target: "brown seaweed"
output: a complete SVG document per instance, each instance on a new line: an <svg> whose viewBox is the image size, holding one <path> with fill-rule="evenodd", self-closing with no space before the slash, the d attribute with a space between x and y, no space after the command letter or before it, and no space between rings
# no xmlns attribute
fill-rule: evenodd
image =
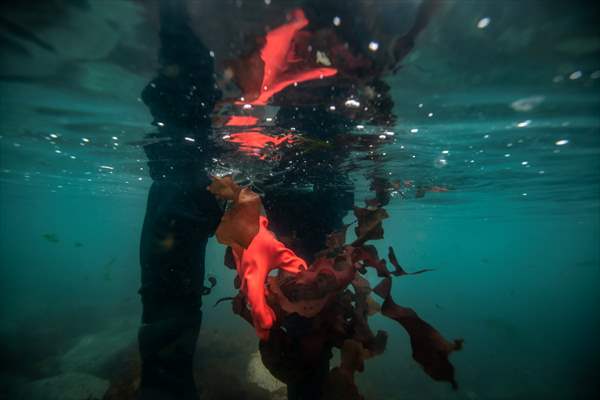
<svg viewBox="0 0 600 400"><path fill-rule="evenodd" d="M389 216L384 208L378 208L374 209L354 207L354 213L358 221L358 225L355 229L355 233L357 238L352 244L352 246L359 246L370 240L382 239L384 232L382 222L385 219Z"/></svg>
<svg viewBox="0 0 600 400"><path fill-rule="evenodd" d="M360 393L354 379L354 373L364 371L364 350L361 343L354 340L349 339L344 342L341 351L341 359L340 366L332 369L329 373L325 384L323 388L323 400L336 400L340 399L349 400L363 400L364 398Z"/></svg>
<svg viewBox="0 0 600 400"><path fill-rule="evenodd" d="M232 248L228 246L225 251L224 258L224 265L228 268L233 270L237 270L236 269L235 261Z"/></svg>
<svg viewBox="0 0 600 400"><path fill-rule="evenodd" d="M394 251L392 247L389 247L388 254L388 258L393 266L394 266L395 270L390 273L395 276L412 275L423 274L421 273L427 272L434 271L434 269L430 269L428 268L419 270L412 272L406 272L403 268L399 263L397 259Z"/></svg>
<svg viewBox="0 0 600 400"><path fill-rule="evenodd" d="M287 313L297 313L305 317L312 317L318 314L323 308L337 293L341 291L354 279L356 271L352 257L352 247L347 247L334 258L320 257L307 269L296 274L289 274L270 279L269 284L270 290L278 297L278 302Z"/></svg>
<svg viewBox="0 0 600 400"><path fill-rule="evenodd" d="M226 200L232 201L231 207L225 212L217 229L216 234L217 240L221 243L230 246L236 246L244 248L248 247L259 230L259 219L262 207L262 203L259 196L248 188L242 188L235 183L230 175L222 178L216 177L212 177L212 183L206 188L218 198Z"/></svg>
<svg viewBox="0 0 600 400"><path fill-rule="evenodd" d="M362 246L354 248L353 259L354 262L362 262L364 266L368 267L372 267L376 270L379 277L390 277L390 272L387 268L385 260L379 258L377 250L374 245L362 245Z"/></svg>
<svg viewBox="0 0 600 400"><path fill-rule="evenodd" d="M372 290L368 281L364 278L357 274L352 282L354 290L354 303L352 323L354 332L352 338L360 342L364 347L364 358L370 358L383 353L387 344L387 333L384 331L379 331L374 335L368 323L368 317L380 311L381 307L370 295Z"/></svg>
<svg viewBox="0 0 600 400"><path fill-rule="evenodd" d="M214 303L213 307L215 307L219 305L221 303L227 301L233 301L235 298L235 296L231 296L227 297L224 297L220 298Z"/></svg>
<svg viewBox="0 0 600 400"><path fill-rule="evenodd" d="M432 192L437 193L446 192L450 191L450 189L444 186L418 186L416 189L415 194L415 198L423 198L427 192Z"/></svg>
<svg viewBox="0 0 600 400"><path fill-rule="evenodd" d="M207 279L210 285L211 286L203 286L202 293L203 296L209 295L214 287L217 285L217 281L215 277L213 276L211 276L207 278Z"/></svg>
<svg viewBox="0 0 600 400"><path fill-rule="evenodd" d="M448 359L450 353L461 348L462 340L448 341L434 328L422 319L411 309L396 304L390 296L392 276L415 275L432 270L427 268L409 273L400 265L392 248L388 248L388 258L395 270L388 270L386 260L380 258L375 246L364 244L369 240L383 238L382 221L389 216L383 208L354 208L358 223L355 231L357 238L350 246L345 244L347 225L341 230L328 235L324 250L318 253L312 265L294 269L281 268L277 276L266 276L266 286L259 294L273 314L273 322L260 337L261 356L265 365L274 376L287 383L300 379L314 366L330 345L341 348L343 357L351 354L362 365L365 360L383 353L386 347L388 336L385 331L371 332L367 317L378 312L398 322L410 335L413 357L434 380L449 381L455 389L454 368ZM217 238L232 247L226 253L226 261L232 268L244 252L250 251L242 249L246 241L255 241L252 228L262 216L260 198L249 189L237 186L230 177L214 179L210 189L217 197L233 202L217 230ZM353 379L353 370L340 367L330 377L332 398L361 398ZM285 317L293 314L312 319L313 327L298 340L292 341L280 325ZM252 325L256 324L248 294L242 290L236 297L221 299L217 303L231 299L233 311ZM373 291L366 280L356 271L364 273L366 268L374 268L383 280ZM385 300L380 306L370 295L374 292ZM240 290L240 268L234 285ZM270 260L265 267L272 268L274 260ZM347 290L350 283L354 291ZM263 251L271 251L269 246Z"/></svg>
<svg viewBox="0 0 600 400"><path fill-rule="evenodd" d="M369 189L375 194L375 198L365 200L367 207L381 207L389 204L389 202L391 199L391 192L392 186L388 179L384 177L373 176Z"/></svg>
<svg viewBox="0 0 600 400"><path fill-rule="evenodd" d="M247 321L250 325L254 326L254 325L251 313L247 305L247 301L245 296L241 292L232 299L232 311Z"/></svg>
<svg viewBox="0 0 600 400"><path fill-rule="evenodd" d="M385 278L378 286L374 288L374 292L384 299L381 311L383 315L396 321L406 330L410 337L413 359L419 363L424 369L427 374L435 380L450 382L453 388L457 390L458 386L454 376L454 367L448 359L449 354L462 348L463 343L463 339L457 339L451 342L447 340L433 327L419 317L415 311L410 308L400 306L394 302L391 296L391 278Z"/></svg>
<svg viewBox="0 0 600 400"><path fill-rule="evenodd" d="M327 250L333 250L341 247L345 245L346 239L347 228L352 224L347 224L341 229L337 231L331 233L327 235L326 239L326 243Z"/></svg>

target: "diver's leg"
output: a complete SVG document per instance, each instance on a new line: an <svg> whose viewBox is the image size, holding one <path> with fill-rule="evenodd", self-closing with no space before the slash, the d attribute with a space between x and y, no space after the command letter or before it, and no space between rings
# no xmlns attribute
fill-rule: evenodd
<svg viewBox="0 0 600 400"><path fill-rule="evenodd" d="M270 221L270 227L277 235L290 237L294 237L292 248L297 254L309 262L314 261L314 255L319 251L324 249L327 235L343 227L343 219L353 205L354 200L353 191L340 189L300 193L267 193L264 200L265 208ZM322 395L322 389L328 375L331 355L331 348L326 345L320 350L320 356L306 369L306 373L299 379L288 383L288 400L319 400ZM303 338L311 334L312 320L294 314L283 321L287 334L295 339L298 347Z"/></svg>
<svg viewBox="0 0 600 400"><path fill-rule="evenodd" d="M192 308L193 300L183 299L179 302L167 302L162 299L146 299L144 301L144 310L160 308L164 318L155 320L146 319L140 329L138 336L139 345L142 362L142 373L139 394L140 400L198 399L193 373L193 358L198 334L201 322L201 312L199 306ZM177 310L186 307L190 310L181 312L177 317Z"/></svg>
<svg viewBox="0 0 600 400"><path fill-rule="evenodd" d="M292 349L287 349L287 355L285 351L281 352L283 356L288 358L288 363L297 363L302 366L301 373L295 374L295 379L290 379L287 388L288 400L319 400L322 396L323 390L323 386L327 378L329 370L329 364L332 354L330 345L327 341L323 342L320 348L315 348L314 345L318 341L314 335L320 336L322 334L314 331L314 320L311 318L306 318L296 314L291 314L281 321L282 327L286 329L286 334L291 340ZM303 344L307 341L313 345L310 346L312 354L305 352Z"/></svg>
<svg viewBox="0 0 600 400"><path fill-rule="evenodd" d="M201 320L201 298L204 280L204 261L207 239L213 233L220 218L220 210L214 198L206 191L204 186L192 189L187 185L155 182L150 190L140 246L140 253L142 272L142 286L141 291L143 307L142 325L138 336L142 367L142 375L139 398L143 400L166 399L198 399L193 376L193 358Z"/></svg>
<svg viewBox="0 0 600 400"><path fill-rule="evenodd" d="M142 326L139 331L139 342L142 364L141 399L197 399L193 376L193 357L201 320L201 296L204 279L204 261L207 239L215 230L222 213L212 195L205 190L208 180L203 171L209 151L206 145L210 127L210 114L221 93L215 88L213 59L208 49L192 31L185 0L159 0L160 29L159 74L144 90L141 97L153 116L158 132L151 136L166 139L147 144L144 149L148 157L149 172L154 182L150 190L140 246L142 281L141 293L143 306ZM194 137L196 146L191 146L183 137Z"/></svg>
<svg viewBox="0 0 600 400"><path fill-rule="evenodd" d="M302 379L292 383L287 386L288 394L288 400L317 400L321 399L323 392L323 386L327 378L330 366L329 365L329 361L330 357L323 357L318 364L311 366L311 371ZM330 353L330 349L325 349L323 354Z"/></svg>

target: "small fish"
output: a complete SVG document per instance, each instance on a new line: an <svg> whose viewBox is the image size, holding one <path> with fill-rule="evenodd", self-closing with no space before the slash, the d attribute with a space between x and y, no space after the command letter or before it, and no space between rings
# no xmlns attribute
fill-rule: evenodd
<svg viewBox="0 0 600 400"><path fill-rule="evenodd" d="M117 258L116 257L112 257L107 264L104 265L104 280L107 281L111 281L112 279L112 265L116 262Z"/></svg>
<svg viewBox="0 0 600 400"><path fill-rule="evenodd" d="M52 243L59 243L60 241L57 234L53 233L47 233L42 235L43 238Z"/></svg>
<svg viewBox="0 0 600 400"><path fill-rule="evenodd" d="M80 248L78 247L83 247L83 244L80 242L75 242L74 245L75 247Z"/></svg>
<svg viewBox="0 0 600 400"><path fill-rule="evenodd" d="M109 268L110 267L115 263L117 258L116 257L112 257L106 265L105 263L105 268Z"/></svg>

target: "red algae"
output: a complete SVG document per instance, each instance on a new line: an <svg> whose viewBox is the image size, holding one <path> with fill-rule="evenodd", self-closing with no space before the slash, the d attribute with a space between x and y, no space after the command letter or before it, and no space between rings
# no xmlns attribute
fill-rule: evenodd
<svg viewBox="0 0 600 400"><path fill-rule="evenodd" d="M453 367L448 358L451 352L462 349L462 340L448 341L432 326L420 318L414 310L396 304L391 295L391 277L421 274L432 269L423 269L410 273L405 271L399 263L393 249L389 248L388 258L395 270L388 271L386 260L380 259L375 246L364 244L369 240L383 238L382 220L389 216L383 208L367 209L354 208L359 221L355 230L359 237L350 245L344 244L347 225L343 230L329 234L325 249L319 252L314 262L309 266L269 230L267 217L259 214L262 209L260 197L247 188L240 188L231 177L215 178L209 189L219 198L228 199L232 204L225 214L217 231L217 239L231 248L236 269L239 292L233 299L233 311L253 325L260 340L261 355L266 366L274 376L287 383L294 381L307 365L321 356L328 342L342 349L342 356L351 354L359 368L340 367L331 371L329 381L334 382L342 393L352 393L351 398L361 398L353 378L354 372L363 370L365 360L383 353L389 336L383 330L373 334L367 319L378 312L400 324L410 336L413 357L434 380L448 381L457 389ZM294 314L313 319L313 328L297 342L291 340L281 326L283 319ZM362 274L366 273L366 268L373 268L383 280L373 290ZM295 345L302 348L300 359L287 359L286 355ZM372 291L385 300L380 306L371 296ZM279 270L278 275L270 276L272 270Z"/></svg>

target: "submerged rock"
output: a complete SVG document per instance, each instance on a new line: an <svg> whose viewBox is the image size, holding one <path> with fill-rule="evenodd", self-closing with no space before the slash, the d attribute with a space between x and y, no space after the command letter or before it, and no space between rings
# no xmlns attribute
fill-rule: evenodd
<svg viewBox="0 0 600 400"><path fill-rule="evenodd" d="M258 351L252 353L249 360L247 368L247 381L253 383L262 388L267 390L272 393L286 387L286 385L274 377L265 367L261 359L260 352Z"/></svg>
<svg viewBox="0 0 600 400"><path fill-rule="evenodd" d="M109 386L108 381L101 379L89 374L69 372L52 377L34 381L27 385L23 391L21 398L25 400L98 400L102 399Z"/></svg>
<svg viewBox="0 0 600 400"><path fill-rule="evenodd" d="M130 326L123 330L119 329L112 329L94 334L84 336L69 350L62 357L60 361L60 370L64 372L75 371L93 374L104 378L108 378L114 364L119 362L123 358L123 354L127 354L130 349L135 346L137 330L137 326Z"/></svg>

